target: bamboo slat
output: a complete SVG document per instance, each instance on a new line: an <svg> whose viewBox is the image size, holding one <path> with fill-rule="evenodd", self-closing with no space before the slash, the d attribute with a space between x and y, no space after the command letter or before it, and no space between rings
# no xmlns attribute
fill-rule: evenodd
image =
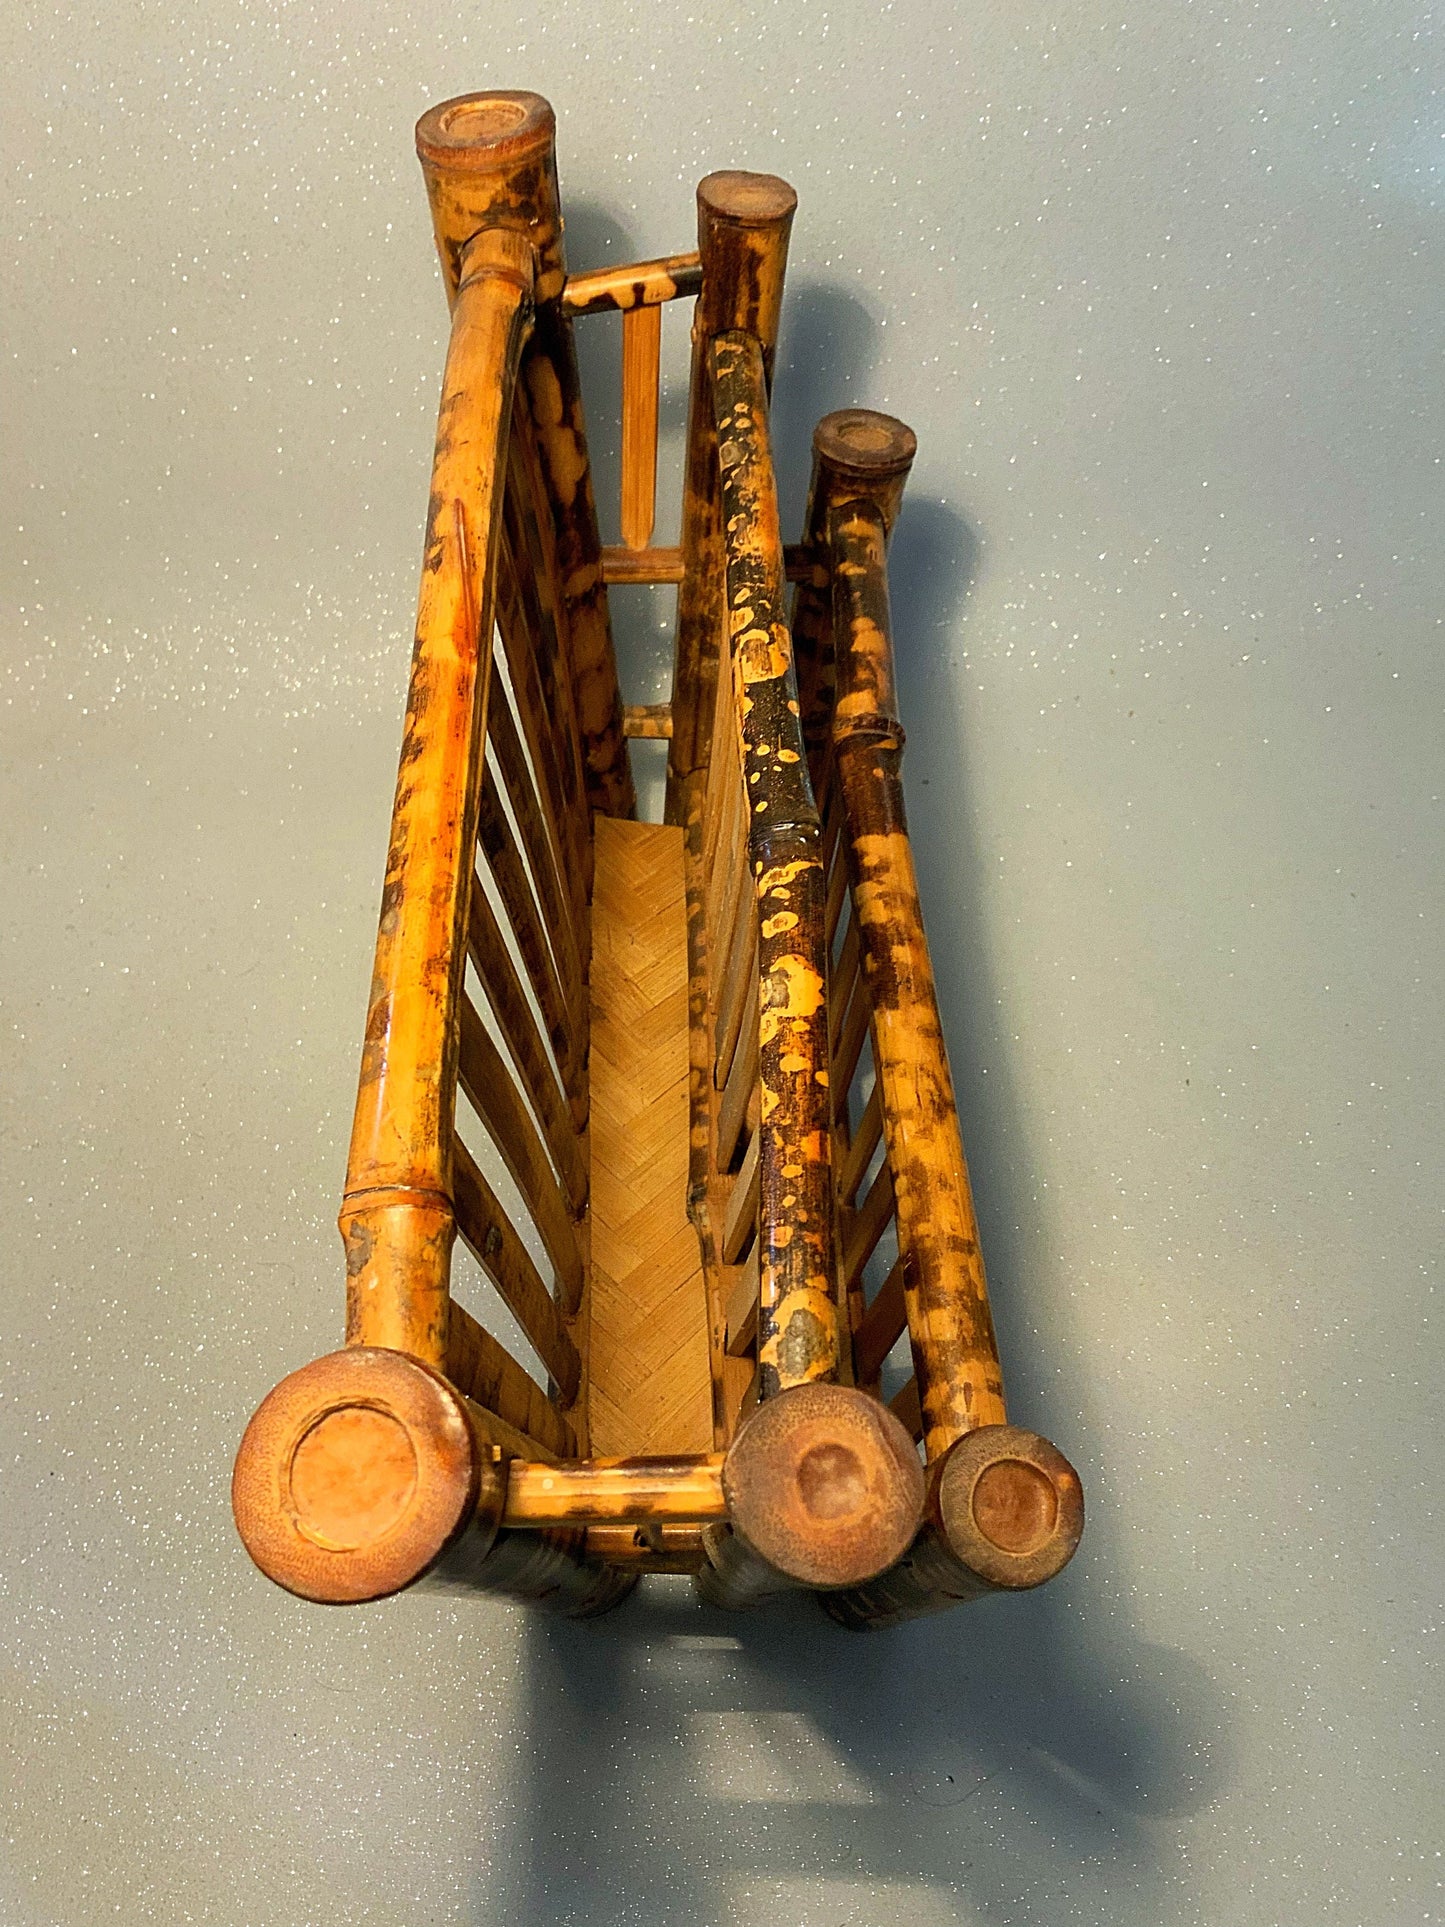
<svg viewBox="0 0 1445 1927"><path fill-rule="evenodd" d="M510 1070L468 998L463 998L459 1013L459 1071L462 1088L486 1128L520 1192L554 1268L565 1302L577 1303L582 1287L584 1263L577 1227L534 1124L520 1096Z"/></svg>
<svg viewBox="0 0 1445 1927"><path fill-rule="evenodd" d="M757 1026L747 1025L734 1054L717 1110L716 1153L719 1170L731 1170L737 1159L739 1142L745 1130L755 1126L756 1099L759 1083L759 1042Z"/></svg>
<svg viewBox="0 0 1445 1927"><path fill-rule="evenodd" d="M621 532L624 547L635 552L645 551L651 539L655 518L661 317L659 305L633 305L624 312L621 441Z"/></svg>
<svg viewBox="0 0 1445 1927"><path fill-rule="evenodd" d="M695 251L638 263L590 271L569 276L563 290L562 302L564 311L575 316L612 311L628 312L698 294L702 284L701 256Z"/></svg>
<svg viewBox="0 0 1445 1927"><path fill-rule="evenodd" d="M571 1426L524 1369L473 1317L454 1301L450 1304L446 1375L457 1389L546 1451L563 1458L576 1452L576 1440Z"/></svg>
<svg viewBox="0 0 1445 1927"><path fill-rule="evenodd" d="M777 337L788 245L797 196L786 182L769 175L723 172L707 176L697 188L699 251L704 279L694 318L686 443L682 529L683 574L680 587L673 695L674 736L670 755L666 815L670 822L687 820L683 784L707 765L716 676L725 635L722 522L714 399L713 341L734 329L750 332L760 343L765 381L769 380Z"/></svg>
<svg viewBox="0 0 1445 1927"><path fill-rule="evenodd" d="M548 1291L521 1238L464 1143L456 1141L453 1180L457 1229L558 1386L564 1402L570 1404L580 1390L581 1368L575 1343L564 1327L558 1306Z"/></svg>
<svg viewBox="0 0 1445 1927"><path fill-rule="evenodd" d="M507 818L495 772L484 763L481 779L477 827L478 841L499 894L508 924L547 1027L549 1041L571 1093L583 1083L585 1062L584 1007L579 983L564 984L510 823Z"/></svg>
<svg viewBox="0 0 1445 1927"><path fill-rule="evenodd" d="M890 1269L854 1334L854 1364L858 1383L868 1385L876 1381L883 1363L906 1328L906 1307L904 1287L905 1261L901 1256Z"/></svg>
<svg viewBox="0 0 1445 1927"><path fill-rule="evenodd" d="M534 780L509 696L498 678L488 707L488 744L501 776L552 954L571 1006L580 1012L585 1006L585 911L580 911L568 883L568 857L560 842L561 825L554 821Z"/></svg>
<svg viewBox="0 0 1445 1927"><path fill-rule="evenodd" d="M853 1214L844 1239L842 1274L845 1289L850 1290L857 1284L867 1263L894 1214L895 1204L893 1175L889 1166L885 1161L870 1187L860 1208Z"/></svg>
<svg viewBox="0 0 1445 1927"><path fill-rule="evenodd" d="M700 1525L727 1517L722 1487L722 1454L688 1456L637 1456L624 1459L590 1459L561 1465L515 1462L509 1467L502 1524L513 1527L597 1525Z"/></svg>
<svg viewBox="0 0 1445 1927"><path fill-rule="evenodd" d="M581 1214L587 1199L587 1170L579 1132L559 1087L553 1063L526 998L500 926L482 887L475 883L469 901L468 944L471 958L488 1000L517 1066L525 1094L540 1123L550 1157L562 1179L573 1215Z"/></svg>
<svg viewBox="0 0 1445 1927"><path fill-rule="evenodd" d="M732 1183L729 1194L720 1249L723 1262L729 1265L735 1264L742 1255L758 1224L759 1196L760 1133L755 1132L738 1173Z"/></svg>
<svg viewBox="0 0 1445 1927"><path fill-rule="evenodd" d="M875 1083L854 1134L840 1163L837 1191L840 1204L850 1205L881 1140L882 1130L881 1092Z"/></svg>

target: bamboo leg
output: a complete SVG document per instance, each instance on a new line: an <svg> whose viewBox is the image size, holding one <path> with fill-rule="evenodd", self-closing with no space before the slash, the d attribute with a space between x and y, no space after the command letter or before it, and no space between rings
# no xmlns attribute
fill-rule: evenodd
<svg viewBox="0 0 1445 1927"><path fill-rule="evenodd" d="M574 1616L589 1616L618 1602L635 1582L635 1574L615 1572L587 1551L584 1531L516 1532L501 1529L507 1481L499 1453L481 1429L486 1419L451 1384L424 1364L393 1351L356 1346L317 1360L282 1381L259 1407L244 1436L233 1475L233 1508L238 1529L255 1563L273 1581L301 1597L322 1603L360 1603L414 1586L502 1592Z"/></svg>
<svg viewBox="0 0 1445 1927"><path fill-rule="evenodd" d="M916 1536L924 1508L924 1477L912 1440L885 1406L852 1388L814 1382L788 1390L758 1406L741 1427L724 1461L722 1482L730 1526L705 1528L702 1540L709 1559L698 1580L701 1595L715 1605L744 1609L789 1588L829 1589L861 1585L894 1567Z"/></svg>

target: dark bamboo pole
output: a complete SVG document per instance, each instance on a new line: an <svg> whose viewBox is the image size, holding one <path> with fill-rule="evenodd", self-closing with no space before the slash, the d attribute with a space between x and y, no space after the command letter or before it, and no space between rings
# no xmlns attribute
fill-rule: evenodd
<svg viewBox="0 0 1445 1927"><path fill-rule="evenodd" d="M784 577L761 345L753 335L732 331L714 342L715 400L724 529L726 599L748 815L748 860L757 900L758 940L760 1267L758 1350L761 1396L838 1374L839 1341L835 1270L826 984L825 890L820 831L800 730L790 636L783 609Z"/></svg>
<svg viewBox="0 0 1445 1927"><path fill-rule="evenodd" d="M246 1430L236 1462L231 1496L237 1525L252 1560L275 1584L318 1603L361 1603L413 1587L496 1591L575 1617L590 1616L617 1603L635 1583L635 1574L613 1570L587 1551L585 1531L513 1532L502 1527L507 1480L501 1454L487 1438L487 1418L437 1372L392 1350L356 1347L318 1359L282 1381L261 1404Z"/></svg>
<svg viewBox="0 0 1445 1927"><path fill-rule="evenodd" d="M567 280L555 162L555 119L550 105L536 93L490 92L459 97L431 109L417 125L416 139L430 200L439 253L449 293L454 298L462 249L478 229L502 226L525 234L536 257L535 323L522 368L522 386L536 435L554 522L572 669L584 746L588 793L594 812L629 817L635 808L630 766L622 734L621 709L571 321L562 301Z"/></svg>
<svg viewBox="0 0 1445 1927"><path fill-rule="evenodd" d="M679 595L676 662L672 698L674 732L669 760L666 821L686 824L685 783L706 766L713 709L713 690L725 628L721 598L722 544L713 393L712 342L722 333L739 330L753 334L760 342L766 379L770 382L779 322L788 244L796 202L795 190L775 176L726 171L707 176L696 189L702 288L694 313L682 524L683 575Z"/></svg>
<svg viewBox="0 0 1445 1927"><path fill-rule="evenodd" d="M458 1062L458 1017L466 960L466 933L493 629L492 616L508 423L532 288L532 254L524 236L510 230L487 230L461 255L438 427L410 689L341 1223L348 1258L347 1342L388 1346L444 1369L448 1326L448 1282L454 1217L451 1201L451 1146Z"/></svg>

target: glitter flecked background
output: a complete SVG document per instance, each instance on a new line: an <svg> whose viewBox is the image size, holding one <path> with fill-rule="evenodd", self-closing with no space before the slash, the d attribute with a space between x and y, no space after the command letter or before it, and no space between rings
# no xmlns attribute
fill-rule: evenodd
<svg viewBox="0 0 1445 1927"><path fill-rule="evenodd" d="M1440 902L1442 111L1430 9L1400 0L1129 0L552 6L15 0L4 12L4 795L0 1919L6 1927L1186 1927L1412 1927L1439 1918L1428 1641L1439 1588L1440 1413L1427 1344L1439 1181ZM816 415L865 402L913 422L922 446L893 562L911 809L1015 1415L1055 1437L1084 1472L1091 1523L1078 1561L1052 1589L860 1643L800 1613L755 1624L702 1612L670 1581L593 1628L550 1626L488 1601L307 1609L255 1575L229 1524L228 1464L247 1413L279 1375L339 1341L342 1269L334 1228L394 774L444 320L410 127L429 102L487 84L536 87L556 103L574 266L689 246L695 179L723 164L780 171L800 189L775 425L793 527ZM629 699L661 693L664 607L643 595L617 613ZM604 500L615 501L615 334L599 320L584 348ZM676 477L683 317L671 318L664 477Z"/></svg>

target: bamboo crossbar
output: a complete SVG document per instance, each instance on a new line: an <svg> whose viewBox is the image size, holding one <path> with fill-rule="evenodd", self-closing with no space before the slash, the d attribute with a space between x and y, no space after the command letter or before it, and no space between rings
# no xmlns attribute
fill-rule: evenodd
<svg viewBox="0 0 1445 1927"><path fill-rule="evenodd" d="M802 541L782 544L771 443L770 392L795 194L776 177L724 171L699 184L697 251L571 274L563 250L552 110L535 94L490 92L442 103L416 129L450 319L408 700L345 1192L346 1346L283 1378L246 1427L232 1485L236 1520L253 1559L276 1583L317 1602L359 1602L414 1586L493 1591L577 1617L610 1610L646 1572L692 1573L704 1599L737 1610L801 1587L846 1627L883 1627L984 1593L1039 1585L1067 1563L1083 1527L1079 1478L1053 1445L1009 1422L904 806L886 569L914 437L890 417L846 409L820 423ZM620 547L600 542L572 332L574 318L622 315ZM615 582L678 586L673 688L666 703L624 703L613 656L607 590ZM662 309L694 301L680 542L655 547ZM668 743L664 823L636 823L629 743ZM507 1315L497 1327L450 1295L456 1238Z"/></svg>

